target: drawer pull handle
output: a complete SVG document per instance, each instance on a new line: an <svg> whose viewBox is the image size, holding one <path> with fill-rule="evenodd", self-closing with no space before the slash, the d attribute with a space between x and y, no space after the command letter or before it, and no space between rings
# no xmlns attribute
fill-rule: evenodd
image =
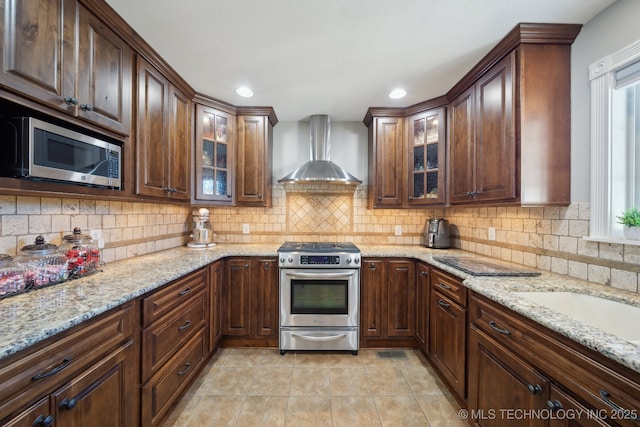
<svg viewBox="0 0 640 427"><path fill-rule="evenodd" d="M546 404L550 411L556 411L564 409L563 408L562 404L557 400L553 401L549 400L546 403Z"/></svg>
<svg viewBox="0 0 640 427"><path fill-rule="evenodd" d="M614 402L610 399L611 395L608 391L600 389L599 392L602 400L616 412L619 419L630 419L636 421L640 420L636 412L631 410L625 409L620 406Z"/></svg>
<svg viewBox="0 0 640 427"><path fill-rule="evenodd" d="M183 290L179 292L179 296L183 296L191 292L192 290L192 288L190 287L188 287Z"/></svg>
<svg viewBox="0 0 640 427"><path fill-rule="evenodd" d="M494 330L502 334L509 335L511 334L511 331L501 328L497 326L495 321L491 320L490 322L489 320L489 326Z"/></svg>
<svg viewBox="0 0 640 427"><path fill-rule="evenodd" d="M439 282L439 286L444 289L449 290L451 290L451 288L448 284L447 286L446 284L441 282L440 284Z"/></svg>
<svg viewBox="0 0 640 427"><path fill-rule="evenodd" d="M426 271L421 271L420 274L422 276L427 276L428 274L428 272Z"/></svg>
<svg viewBox="0 0 640 427"><path fill-rule="evenodd" d="M67 357L63 359L62 363L58 366L54 368L49 371L40 373L33 376L31 380L39 380L48 377L57 373L61 371L67 367L71 364L72 359L71 357Z"/></svg>
<svg viewBox="0 0 640 427"><path fill-rule="evenodd" d="M185 368L177 373L180 377L181 376L185 374L189 371L191 367L191 363L187 362L185 365Z"/></svg>
<svg viewBox="0 0 640 427"><path fill-rule="evenodd" d="M72 410L77 404L77 400L74 398L70 399L66 398L65 397L60 404L60 409Z"/></svg>
<svg viewBox="0 0 640 427"><path fill-rule="evenodd" d="M34 426L32 427L49 427L53 424L54 420L53 416L49 415L45 417L44 415L39 415L34 421L32 425Z"/></svg>
<svg viewBox="0 0 640 427"><path fill-rule="evenodd" d="M451 305L440 299L439 301L438 299L438 305L444 308L449 308Z"/></svg>
<svg viewBox="0 0 640 427"><path fill-rule="evenodd" d="M534 384L536 385L529 384L527 387L530 393L534 395L537 395L542 394L542 387L538 384Z"/></svg>
<svg viewBox="0 0 640 427"><path fill-rule="evenodd" d="M191 322L188 319L185 324L179 327L178 328L179 331L182 331L190 327Z"/></svg>

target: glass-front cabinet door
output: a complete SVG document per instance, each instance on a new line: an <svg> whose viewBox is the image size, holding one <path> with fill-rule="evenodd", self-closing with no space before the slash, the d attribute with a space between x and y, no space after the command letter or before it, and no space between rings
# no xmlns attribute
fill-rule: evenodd
<svg viewBox="0 0 640 427"><path fill-rule="evenodd" d="M409 205L419 205L444 204L445 200L444 178L445 172L445 132L444 109L437 109L414 115L408 119L409 172Z"/></svg>
<svg viewBox="0 0 640 427"><path fill-rule="evenodd" d="M233 180L233 127L234 119L232 115L214 109L203 105L198 105L196 119L197 126L196 135L195 175L196 185L195 199L199 200L231 203L233 198L233 190L232 186Z"/></svg>

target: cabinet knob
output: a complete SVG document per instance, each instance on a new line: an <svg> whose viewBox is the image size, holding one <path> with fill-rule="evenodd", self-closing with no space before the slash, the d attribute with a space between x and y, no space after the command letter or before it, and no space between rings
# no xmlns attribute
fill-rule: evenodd
<svg viewBox="0 0 640 427"><path fill-rule="evenodd" d="M244 267L245 268L249 268L249 264L245 264Z"/></svg>
<svg viewBox="0 0 640 427"><path fill-rule="evenodd" d="M542 394L542 387L538 384L534 384L536 385L529 384L527 387L530 393L534 395L537 395Z"/></svg>
<svg viewBox="0 0 640 427"><path fill-rule="evenodd" d="M373 270L377 269L376 268L376 267L375 263L370 263L369 268Z"/></svg>
<svg viewBox="0 0 640 427"><path fill-rule="evenodd" d="M60 404L60 409L72 410L77 404L77 400L74 398L70 399L66 398L65 397Z"/></svg>
<svg viewBox="0 0 640 427"><path fill-rule="evenodd" d="M262 198L262 194L257 194L257 197L261 199Z"/></svg>
<svg viewBox="0 0 640 427"><path fill-rule="evenodd" d="M93 111L94 109L93 105L89 104L81 104L80 107L82 110L87 111Z"/></svg>
<svg viewBox="0 0 640 427"><path fill-rule="evenodd" d="M269 270L270 268L270 264L269 262L265 262L264 267L265 270Z"/></svg>
<svg viewBox="0 0 640 427"><path fill-rule="evenodd" d="M547 407L552 411L555 411L563 409L563 407L561 403L557 400L553 401L549 400L546 403Z"/></svg>
<svg viewBox="0 0 640 427"><path fill-rule="evenodd" d="M427 276L428 274L428 272L426 271L421 271L420 274L422 276Z"/></svg>
<svg viewBox="0 0 640 427"><path fill-rule="evenodd" d="M378 201L381 201L382 199L381 195L380 197L379 195L377 198Z"/></svg>
<svg viewBox="0 0 640 427"><path fill-rule="evenodd" d="M414 200L413 199L413 196L409 196L408 199L410 201Z"/></svg>
<svg viewBox="0 0 640 427"><path fill-rule="evenodd" d="M54 417L50 415L47 416L41 415L35 419L33 423L33 427L49 427L53 425L54 419Z"/></svg>
<svg viewBox="0 0 640 427"><path fill-rule="evenodd" d="M80 102L79 101L77 98L73 97L63 97L64 100L67 105L76 105Z"/></svg>

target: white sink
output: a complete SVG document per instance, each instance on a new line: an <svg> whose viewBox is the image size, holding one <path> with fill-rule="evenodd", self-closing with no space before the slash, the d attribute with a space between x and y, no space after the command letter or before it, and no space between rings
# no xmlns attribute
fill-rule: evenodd
<svg viewBox="0 0 640 427"><path fill-rule="evenodd" d="M640 307L638 307L599 297L571 292L544 292L513 292L513 294L565 315L570 318L584 323L610 333L620 338L631 342L640 346Z"/></svg>

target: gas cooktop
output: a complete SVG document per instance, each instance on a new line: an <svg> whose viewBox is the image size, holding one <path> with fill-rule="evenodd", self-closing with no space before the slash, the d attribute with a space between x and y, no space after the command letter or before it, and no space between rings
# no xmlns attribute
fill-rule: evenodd
<svg viewBox="0 0 640 427"><path fill-rule="evenodd" d="M285 242L278 250L278 252L320 253L360 253L360 249L352 243L346 242Z"/></svg>

